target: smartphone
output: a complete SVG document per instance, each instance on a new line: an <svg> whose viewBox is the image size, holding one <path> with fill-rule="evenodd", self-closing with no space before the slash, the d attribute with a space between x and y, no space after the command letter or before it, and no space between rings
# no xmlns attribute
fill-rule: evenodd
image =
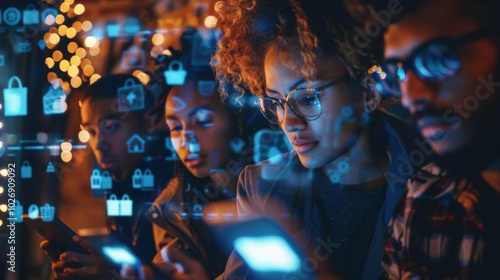
<svg viewBox="0 0 500 280"><path fill-rule="evenodd" d="M79 231L79 235L83 237L93 248L98 248L103 255L116 264L136 266L141 264L141 260L134 251L133 247L124 238L107 228L97 228L93 229L84 229Z"/></svg>
<svg viewBox="0 0 500 280"><path fill-rule="evenodd" d="M211 225L213 236L225 250L228 254L234 249L250 269L252 274L259 279L277 279L282 275L288 273L293 273L300 270L302 261L307 257L300 248L283 228L270 218L264 217L254 219L227 223L213 224Z"/></svg>
<svg viewBox="0 0 500 280"><path fill-rule="evenodd" d="M27 214L23 214L23 222L27 225L33 229L46 239L50 241L57 248L62 252L69 251L74 251L83 254L90 254L88 250L84 247L77 243L72 240L72 237L77 234L72 230L60 220L56 218L49 222L43 221L40 216L36 219L31 219Z"/></svg>

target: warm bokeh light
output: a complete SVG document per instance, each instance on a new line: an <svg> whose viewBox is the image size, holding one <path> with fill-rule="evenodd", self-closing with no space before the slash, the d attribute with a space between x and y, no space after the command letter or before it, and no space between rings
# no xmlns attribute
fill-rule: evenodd
<svg viewBox="0 0 500 280"><path fill-rule="evenodd" d="M8 175L8 170L6 169L1 169L0 171L0 175L5 177L6 176Z"/></svg>
<svg viewBox="0 0 500 280"><path fill-rule="evenodd" d="M74 11L76 15L80 15L84 13L85 12L85 8L82 4L78 4L74 7Z"/></svg>
<svg viewBox="0 0 500 280"><path fill-rule="evenodd" d="M3 142L1 140L0 142L0 148L4 147L3 146ZM3 124L2 125L3 127ZM1 127L0 126L0 128L1 128Z"/></svg>
<svg viewBox="0 0 500 280"><path fill-rule="evenodd" d="M72 42L68 43L67 49L69 53L75 53L78 48L78 44L75 42Z"/></svg>
<svg viewBox="0 0 500 280"><path fill-rule="evenodd" d="M69 82L68 81L64 81L62 84L61 89L62 87L63 92L66 92L64 93L69 94L71 91L71 87ZM65 103L65 101L63 105L67 104Z"/></svg>
<svg viewBox="0 0 500 280"><path fill-rule="evenodd" d="M71 82L71 86L74 88L79 88L82 84L82 79L78 76L74 76L73 78L72 76Z"/></svg>
<svg viewBox="0 0 500 280"><path fill-rule="evenodd" d="M55 23L56 21L55 17L52 15L48 15L45 19L44 21L46 25L51 25Z"/></svg>
<svg viewBox="0 0 500 280"><path fill-rule="evenodd" d="M76 30L72 27L68 28L68 29L66 33L66 35L69 39L73 39L76 35L77 34Z"/></svg>
<svg viewBox="0 0 500 280"><path fill-rule="evenodd" d="M159 45L163 44L164 40L164 36L161 34L156 34L154 35L153 35L152 39L152 43L155 45L159 46Z"/></svg>
<svg viewBox="0 0 500 280"><path fill-rule="evenodd" d="M64 36L65 35L68 28L66 25L60 25L58 28L58 33L60 36Z"/></svg>
<svg viewBox="0 0 500 280"><path fill-rule="evenodd" d="M93 66L89 64L90 65L86 65L83 67L83 71L84 75L91 77L90 76L95 73L93 72L95 71Z"/></svg>
<svg viewBox="0 0 500 280"><path fill-rule="evenodd" d="M56 16L55 21L56 23L60 25L64 23L65 19L64 15L62 15L60 14Z"/></svg>
<svg viewBox="0 0 500 280"><path fill-rule="evenodd" d="M140 82L145 85L149 83L150 81L150 76L142 71L138 70L135 70L132 75L138 79L139 79Z"/></svg>
<svg viewBox="0 0 500 280"><path fill-rule="evenodd" d="M70 152L72 149L72 145L71 143L66 141L67 142L62 142L60 145L62 151L66 152Z"/></svg>
<svg viewBox="0 0 500 280"><path fill-rule="evenodd" d="M98 42L97 38L96 38L92 36L89 36L85 38L85 45L89 48L93 48L97 46L98 46Z"/></svg>
<svg viewBox="0 0 500 280"><path fill-rule="evenodd" d="M58 34L54 33L50 35L49 40L50 43L56 45L60 42L60 36Z"/></svg>
<svg viewBox="0 0 500 280"><path fill-rule="evenodd" d="M77 21L73 23L72 27L78 32L80 32L82 29L82 23L78 21Z"/></svg>
<svg viewBox="0 0 500 280"><path fill-rule="evenodd" d="M55 62L52 58L48 57L45 60L45 62L46 66L50 69L54 67L55 63Z"/></svg>
<svg viewBox="0 0 500 280"><path fill-rule="evenodd" d="M100 50L100 48L98 47L93 47L95 48L90 48L89 50L89 54L93 56L97 56L99 54Z"/></svg>
<svg viewBox="0 0 500 280"><path fill-rule="evenodd" d="M79 73L79 68L76 66L74 65L70 65L72 66L69 66L68 70L68 74L70 77L74 77L78 75Z"/></svg>
<svg viewBox="0 0 500 280"><path fill-rule="evenodd" d="M82 23L82 27L83 31L90 31L92 28L92 23L89 21L85 21Z"/></svg>
<svg viewBox="0 0 500 280"><path fill-rule="evenodd" d="M164 54L168 56L171 56L172 55L171 51L167 49L168 50L164 50L163 53Z"/></svg>
<svg viewBox="0 0 500 280"><path fill-rule="evenodd" d="M72 157L72 153L70 152L62 152L61 155L61 160L65 162L67 162L71 161Z"/></svg>
<svg viewBox="0 0 500 280"><path fill-rule="evenodd" d="M5 212L8 210L8 206L5 204L1 204L0 207L0 211Z"/></svg>
<svg viewBox="0 0 500 280"><path fill-rule="evenodd" d="M76 66L80 66L81 62L81 61L80 57L79 57L75 55L76 56L72 56L70 60L70 64Z"/></svg>
<svg viewBox="0 0 500 280"><path fill-rule="evenodd" d="M53 58L55 62L59 62L63 57L63 55L61 51L57 50L53 52L52 57Z"/></svg>
<svg viewBox="0 0 500 280"><path fill-rule="evenodd" d="M3 122L0 122L0 129L4 128L3 127ZM3 143L2 142L2 144L3 144Z"/></svg>
<svg viewBox="0 0 500 280"><path fill-rule="evenodd" d="M59 62L59 67L61 71L65 72L68 71L70 65L69 61L64 59L65 60L61 60L60 64Z"/></svg>
<svg viewBox="0 0 500 280"><path fill-rule="evenodd" d="M66 0L63 2L69 3L67 4L72 5L74 2L74 0Z"/></svg>
<svg viewBox="0 0 500 280"><path fill-rule="evenodd" d="M88 141L90 138L90 134L85 130L81 130L78 135L79 140L83 143L89 142Z"/></svg>
<svg viewBox="0 0 500 280"><path fill-rule="evenodd" d="M76 50L76 54L75 52L76 56L77 56L81 59L85 59L84 58L86 55L86 50L83 48L79 48Z"/></svg>
<svg viewBox="0 0 500 280"><path fill-rule="evenodd" d="M90 78L90 84L94 83L96 81L101 78L101 75L97 74L93 74Z"/></svg>
<svg viewBox="0 0 500 280"><path fill-rule="evenodd" d="M217 18L215 16L211 15L210 15L206 17L204 21L204 25L208 28L215 28L217 24Z"/></svg>
<svg viewBox="0 0 500 280"><path fill-rule="evenodd" d="M51 82L57 79L57 74L53 72L49 72L47 75L47 78L48 82Z"/></svg>
<svg viewBox="0 0 500 280"><path fill-rule="evenodd" d="M83 59L82 59L81 63L81 67L83 68L87 66L87 65L91 65L91 61L89 59L85 58Z"/></svg>
<svg viewBox="0 0 500 280"><path fill-rule="evenodd" d="M70 5L69 4L65 2L66 3L62 3L60 6L60 11L64 13L68 12L70 8Z"/></svg>
<svg viewBox="0 0 500 280"><path fill-rule="evenodd" d="M0 194L4 192L4 190L3 186L0 186Z"/></svg>

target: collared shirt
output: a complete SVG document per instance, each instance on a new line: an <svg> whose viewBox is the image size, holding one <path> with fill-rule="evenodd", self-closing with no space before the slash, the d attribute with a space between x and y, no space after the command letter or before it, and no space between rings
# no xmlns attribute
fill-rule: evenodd
<svg viewBox="0 0 500 280"><path fill-rule="evenodd" d="M480 175L473 178L458 178L442 170L434 164L429 164L408 181L407 190L403 198L396 207L393 217L389 225L388 236L385 247L385 253L382 264L390 279L408 279L412 278L423 279L481 279L493 271L498 272L500 265L499 253L500 221L500 194L485 182Z"/></svg>

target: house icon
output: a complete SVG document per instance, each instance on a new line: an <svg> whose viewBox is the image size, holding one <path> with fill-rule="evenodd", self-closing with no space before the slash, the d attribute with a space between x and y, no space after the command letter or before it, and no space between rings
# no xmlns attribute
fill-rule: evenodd
<svg viewBox="0 0 500 280"><path fill-rule="evenodd" d="M135 134L127 140L128 152L131 153L143 153L145 148L145 143L146 141L136 134Z"/></svg>

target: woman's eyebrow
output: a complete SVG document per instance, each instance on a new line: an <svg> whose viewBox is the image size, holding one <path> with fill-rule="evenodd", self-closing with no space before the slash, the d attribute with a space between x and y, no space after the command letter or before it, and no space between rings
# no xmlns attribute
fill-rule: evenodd
<svg viewBox="0 0 500 280"><path fill-rule="evenodd" d="M306 80L304 79L299 79L299 80L293 83L289 88L287 93L295 89L302 84L306 82ZM272 89L266 87L265 90L267 92L269 92L273 94L281 95L279 91Z"/></svg>

